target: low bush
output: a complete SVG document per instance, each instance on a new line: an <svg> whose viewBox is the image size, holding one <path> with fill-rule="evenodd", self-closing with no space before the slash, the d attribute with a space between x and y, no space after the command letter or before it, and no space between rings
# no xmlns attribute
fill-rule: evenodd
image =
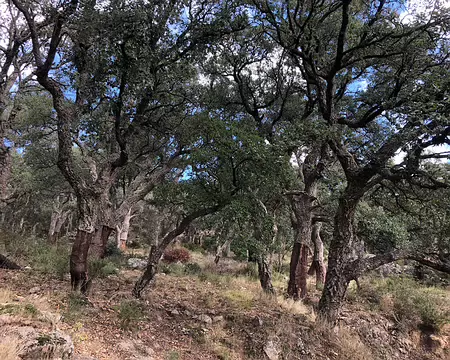
<svg viewBox="0 0 450 360"><path fill-rule="evenodd" d="M110 275L114 275L118 273L118 270L115 264L107 259L98 259L94 260L89 261L89 272L90 278L104 278Z"/></svg>
<svg viewBox="0 0 450 360"><path fill-rule="evenodd" d="M207 252L201 245L193 243L187 243L182 245L187 249L192 252L197 252L203 254L203 255L207 253Z"/></svg>
<svg viewBox="0 0 450 360"><path fill-rule="evenodd" d="M118 313L118 317L120 322L120 327L123 329L128 329L132 328L135 323L143 318L144 314L140 303L134 300L125 300L120 303L116 308Z"/></svg>
<svg viewBox="0 0 450 360"><path fill-rule="evenodd" d="M32 268L42 273L54 275L63 280L64 275L68 273L69 269L69 248L62 246L57 247L55 246L50 246L44 243L39 243L29 248L29 258Z"/></svg>
<svg viewBox="0 0 450 360"><path fill-rule="evenodd" d="M181 276L185 275L185 266L182 264L174 263L170 263L172 264L162 264L161 268L160 266L160 271L166 274L169 274L175 276Z"/></svg>
<svg viewBox="0 0 450 360"><path fill-rule="evenodd" d="M243 268L239 269L236 273L237 276L241 275L246 276L252 279L259 279L258 268L256 263L252 262L247 262L247 263Z"/></svg>
<svg viewBox="0 0 450 360"><path fill-rule="evenodd" d="M165 250L164 253L163 257L163 261L167 263L176 263L178 262L185 263L189 261L191 257L190 252L186 248L180 247L174 247Z"/></svg>
<svg viewBox="0 0 450 360"><path fill-rule="evenodd" d="M388 314L391 313L401 330L406 330L417 327L425 328L434 332L438 332L443 325L450 322L450 298L446 291L435 287L426 287L410 278L396 277L385 279L371 279L362 282L360 290L348 292L354 300L362 299L370 304L375 305Z"/></svg>
<svg viewBox="0 0 450 360"><path fill-rule="evenodd" d="M105 249L105 257L118 257L123 256L123 254L122 250L117 247L117 243L114 241L108 241L108 242Z"/></svg>
<svg viewBox="0 0 450 360"><path fill-rule="evenodd" d="M443 325L450 322L450 318L449 299L447 294L442 290L436 288L432 288L423 287L415 281L411 279L388 279L388 288L392 291L393 308L394 314L397 321L428 329L434 332L438 332Z"/></svg>
<svg viewBox="0 0 450 360"><path fill-rule="evenodd" d="M202 271L202 269L200 265L196 263L187 263L185 266L184 271L186 274L191 275L196 275L201 273Z"/></svg>

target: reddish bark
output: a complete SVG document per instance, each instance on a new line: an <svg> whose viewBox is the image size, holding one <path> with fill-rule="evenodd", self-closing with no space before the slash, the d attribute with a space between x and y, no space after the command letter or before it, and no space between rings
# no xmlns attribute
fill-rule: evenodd
<svg viewBox="0 0 450 360"><path fill-rule="evenodd" d="M78 229L75 240L73 245L71 254L70 259L70 268L71 282L72 290L79 292L85 293L88 291L90 280L89 282L88 274L87 257L90 243L91 243L94 233L85 231Z"/></svg>

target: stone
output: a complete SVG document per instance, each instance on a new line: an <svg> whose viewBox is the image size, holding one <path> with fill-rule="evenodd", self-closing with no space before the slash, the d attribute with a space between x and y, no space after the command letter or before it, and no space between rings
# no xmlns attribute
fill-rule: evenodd
<svg viewBox="0 0 450 360"><path fill-rule="evenodd" d="M137 269L141 270L147 267L147 260L142 259L138 258L129 258L127 261L128 268L129 267L133 269Z"/></svg>
<svg viewBox="0 0 450 360"><path fill-rule="evenodd" d="M222 322L224 319L224 317L220 315L219 316L215 316L212 318L212 322L215 323Z"/></svg>
<svg viewBox="0 0 450 360"><path fill-rule="evenodd" d="M59 331L56 331L48 333L42 333L36 330L32 331L26 331L24 332L18 354L22 360L50 359L59 360L64 360L72 358L74 351L74 346L70 336Z"/></svg>
<svg viewBox="0 0 450 360"><path fill-rule="evenodd" d="M180 312L178 310L174 309L172 310L170 310L168 311L171 316L176 316L180 315Z"/></svg>
<svg viewBox="0 0 450 360"><path fill-rule="evenodd" d="M207 324L212 324L213 321L211 317L207 315L203 314L199 316L198 315L198 320Z"/></svg>
<svg viewBox="0 0 450 360"><path fill-rule="evenodd" d="M264 352L269 360L278 360L279 358L279 354L280 352L277 345L274 341L270 340L268 340L264 347Z"/></svg>
<svg viewBox="0 0 450 360"><path fill-rule="evenodd" d="M263 320L257 316L255 316L253 320L254 325L257 326L262 326L263 324Z"/></svg>
<svg viewBox="0 0 450 360"><path fill-rule="evenodd" d="M36 286L37 287L34 287L29 290L29 294L35 294L39 292L40 292L41 288L40 290L40 287Z"/></svg>

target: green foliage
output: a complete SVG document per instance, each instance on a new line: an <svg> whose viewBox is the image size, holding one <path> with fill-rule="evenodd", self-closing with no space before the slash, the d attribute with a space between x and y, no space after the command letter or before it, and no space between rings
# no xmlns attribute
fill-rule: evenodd
<svg viewBox="0 0 450 360"><path fill-rule="evenodd" d="M397 323L403 330L407 330L412 327L418 327L436 332L445 324L450 323L450 298L446 290L433 287L426 287L409 278L399 277L393 277L385 279L372 279L367 282L362 282L361 289L355 293L353 289L349 291L350 298L356 299L359 298L367 301L382 310L392 314Z"/></svg>
<svg viewBox="0 0 450 360"><path fill-rule="evenodd" d="M165 357L166 360L180 360L180 354L176 351L171 351L167 353Z"/></svg>
<svg viewBox="0 0 450 360"><path fill-rule="evenodd" d="M166 274L169 274L173 276L183 276L185 273L185 265L177 263L164 264L164 262L160 267L160 271Z"/></svg>
<svg viewBox="0 0 450 360"><path fill-rule="evenodd" d="M396 216L391 213L387 213L382 207L373 205L371 207L368 203L363 202L358 209L357 219L358 223L358 234L365 243L371 252L382 252L391 251L396 248L406 245L409 239L407 224L405 217L400 214Z"/></svg>
<svg viewBox="0 0 450 360"><path fill-rule="evenodd" d="M143 320L144 314L142 307L140 303L134 300L123 300L116 308L116 309L120 323L120 327L123 329L129 329L133 328L138 321Z"/></svg>
<svg viewBox="0 0 450 360"><path fill-rule="evenodd" d="M90 305L88 300L83 294L72 292L67 295L66 301L66 305L63 314L64 319L70 322L78 320L83 313L84 315L86 307Z"/></svg>
<svg viewBox="0 0 450 360"><path fill-rule="evenodd" d="M192 252L196 252L204 255L206 252L204 248L200 245L195 243L186 243L182 245L187 249Z"/></svg>
<svg viewBox="0 0 450 360"><path fill-rule="evenodd" d="M69 251L68 247L59 246L59 247L49 245L41 241L29 248L29 258L32 268L42 273L54 275L62 280L69 270Z"/></svg>
<svg viewBox="0 0 450 360"><path fill-rule="evenodd" d="M39 315L39 311L34 305L29 303L23 304L17 303L19 304L12 304L9 303L5 304L0 304L0 315L3 314L14 315L18 315L31 318L35 318Z"/></svg>
<svg viewBox="0 0 450 360"><path fill-rule="evenodd" d="M123 256L123 252L117 247L117 243L114 241L108 241L105 251L105 257L112 257L119 258Z"/></svg>
<svg viewBox="0 0 450 360"><path fill-rule="evenodd" d="M247 264L235 274L238 275L243 275L255 280L259 279L258 269L257 268L257 264L253 262L247 262Z"/></svg>
<svg viewBox="0 0 450 360"><path fill-rule="evenodd" d="M184 270L186 274L191 275L196 275L202 272L202 269L200 265L196 263L187 263Z"/></svg>
<svg viewBox="0 0 450 360"><path fill-rule="evenodd" d="M89 262L89 273L91 278L104 278L111 275L115 275L119 272L115 264L108 259L95 259L90 261Z"/></svg>
<svg viewBox="0 0 450 360"><path fill-rule="evenodd" d="M442 325L450 322L450 309L448 305L449 298L445 291L440 291L436 288L424 288L417 284L414 280L402 278L394 279L388 279L387 286L388 291L392 292L393 300L393 309L396 320L401 323L410 322L414 324L419 319L418 326L438 332Z"/></svg>

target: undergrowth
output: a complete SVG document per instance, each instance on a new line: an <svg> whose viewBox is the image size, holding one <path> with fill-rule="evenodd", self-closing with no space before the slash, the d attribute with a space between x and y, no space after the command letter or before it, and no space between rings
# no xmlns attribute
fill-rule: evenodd
<svg viewBox="0 0 450 360"><path fill-rule="evenodd" d="M361 282L361 289L350 289L349 294L350 300L367 302L375 310L380 310L393 318L396 322L401 330L407 330L413 328L424 328L430 331L438 333L444 324L450 323L450 299L447 291L436 287L428 287L424 286L410 278L402 277L392 277L390 278L369 278Z"/></svg>

